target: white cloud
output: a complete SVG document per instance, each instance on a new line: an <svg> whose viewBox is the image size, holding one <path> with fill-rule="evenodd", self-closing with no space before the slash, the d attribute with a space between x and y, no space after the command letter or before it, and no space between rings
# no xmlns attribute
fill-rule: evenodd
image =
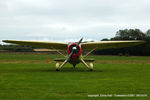
<svg viewBox="0 0 150 100"><path fill-rule="evenodd" d="M138 28L142 30L142 31L146 31L150 26L150 1L148 0L92 0L0 0L0 41L4 39L30 40L56 40L60 41L71 40L77 40L83 37L88 40L88 39L93 40L99 40L103 38L110 38L114 36L116 32L120 29L131 28Z"/></svg>

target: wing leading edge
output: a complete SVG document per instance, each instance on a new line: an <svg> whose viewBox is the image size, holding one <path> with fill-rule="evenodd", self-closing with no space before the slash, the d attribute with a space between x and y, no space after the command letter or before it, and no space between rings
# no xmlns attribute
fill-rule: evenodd
<svg viewBox="0 0 150 100"><path fill-rule="evenodd" d="M145 41L137 40L135 41L103 41L93 42L89 42L81 43L82 49L85 50L90 50L95 49L100 50L107 49L116 48L120 48L134 46L139 45L145 43ZM57 42L53 42L37 41L26 41L10 40L3 40L3 42L16 44L23 45L31 46L39 48L54 49L61 50L65 50L67 49L67 45L69 44L65 43Z"/></svg>
<svg viewBox="0 0 150 100"><path fill-rule="evenodd" d="M24 41L10 40L3 40L3 42L16 44L23 45L31 46L39 48L53 49L62 50L66 50L67 48L67 43L56 42L52 42L38 41Z"/></svg>
<svg viewBox="0 0 150 100"><path fill-rule="evenodd" d="M106 41L92 42L82 43L81 45L83 50L90 50L94 49L99 50L107 49L116 48L120 48L134 46L139 45L145 43L145 41L137 40L135 41Z"/></svg>

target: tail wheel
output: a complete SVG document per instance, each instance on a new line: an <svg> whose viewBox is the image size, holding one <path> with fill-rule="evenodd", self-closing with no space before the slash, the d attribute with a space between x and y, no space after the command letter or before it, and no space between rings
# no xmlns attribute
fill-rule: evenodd
<svg viewBox="0 0 150 100"><path fill-rule="evenodd" d="M59 71L59 65L61 64L57 63L56 64L56 71Z"/></svg>
<svg viewBox="0 0 150 100"><path fill-rule="evenodd" d="M92 71L93 69L93 63L89 63L89 70Z"/></svg>

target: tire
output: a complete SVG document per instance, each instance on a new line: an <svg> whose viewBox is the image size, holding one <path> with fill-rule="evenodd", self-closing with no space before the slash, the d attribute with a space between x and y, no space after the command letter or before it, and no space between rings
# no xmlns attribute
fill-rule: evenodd
<svg viewBox="0 0 150 100"><path fill-rule="evenodd" d="M60 65L57 61L56 66L56 71L59 71L59 65Z"/></svg>
<svg viewBox="0 0 150 100"><path fill-rule="evenodd" d="M92 71L93 71L93 63L89 63L89 70Z"/></svg>

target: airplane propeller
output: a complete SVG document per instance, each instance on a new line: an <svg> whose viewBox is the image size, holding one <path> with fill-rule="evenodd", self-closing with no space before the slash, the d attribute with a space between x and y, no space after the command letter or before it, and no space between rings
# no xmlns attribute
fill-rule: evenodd
<svg viewBox="0 0 150 100"><path fill-rule="evenodd" d="M83 36L78 42L76 46L72 48L72 51L67 58L60 66L58 69L55 70L59 71L59 69L63 67L69 60L74 52L76 51L78 46L79 46L83 39Z"/></svg>
<svg viewBox="0 0 150 100"><path fill-rule="evenodd" d="M72 52L71 52L66 60L68 61L71 57L73 53L77 50L77 48L80 44L82 42L83 38L81 38L77 44L75 48L74 46L72 49Z"/></svg>

